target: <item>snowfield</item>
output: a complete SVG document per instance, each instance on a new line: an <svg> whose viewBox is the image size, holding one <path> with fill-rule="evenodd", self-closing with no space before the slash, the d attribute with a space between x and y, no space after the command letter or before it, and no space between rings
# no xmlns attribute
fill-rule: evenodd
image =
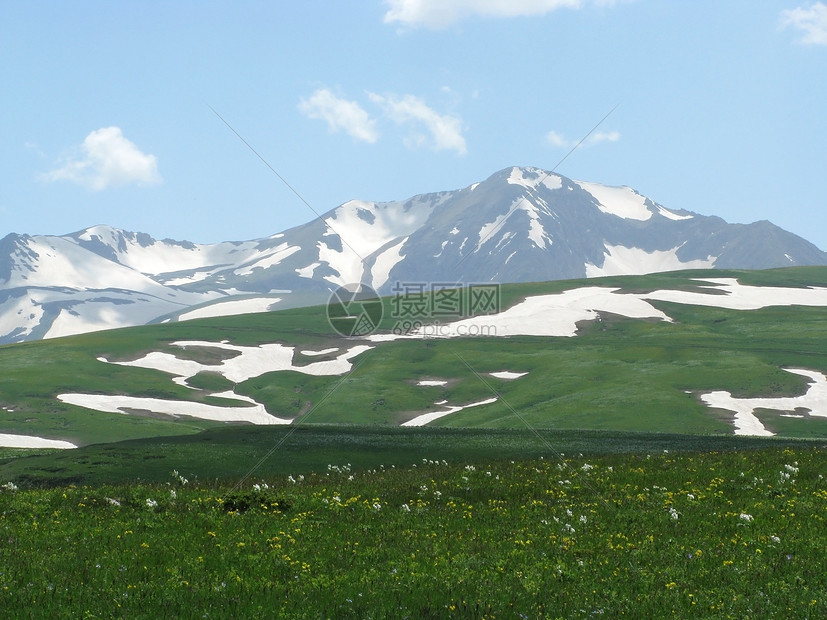
<svg viewBox="0 0 827 620"><path fill-rule="evenodd" d="M278 418L268 413L263 406L257 403L251 406L225 407L189 401L181 401L125 396L68 393L59 395L57 399L66 403L102 412L126 414L132 411L143 411L175 417L186 416L207 420L226 422L244 422L260 425L289 424L292 420ZM238 400L247 400L232 393L231 398ZM221 393L224 398L228 397L228 393Z"/></svg>
<svg viewBox="0 0 827 620"><path fill-rule="evenodd" d="M776 411L794 412L800 409L808 409L811 416L827 417L827 377L822 373L804 369L786 368L787 372L809 377L813 381L805 394L796 397L768 398L749 398L741 399L733 398L730 392L722 391L717 391L701 395L701 400L710 407L724 409L735 413L734 423L736 435L771 436L775 434L768 431L754 413L755 409L766 409Z"/></svg>
<svg viewBox="0 0 827 620"><path fill-rule="evenodd" d="M577 335L579 322L600 320L602 312L633 318L671 322L672 318L649 303L655 300L742 310L750 310L779 305L799 305L827 307L827 288L756 287L742 284L731 278L709 278L696 281L702 291L659 290L647 293L622 293L620 289L594 286L576 288L553 294L532 296L497 314L472 317L451 323L426 325L409 335L373 334L345 349L301 350L302 355L311 357L339 353L336 358L295 364L295 347L274 343L254 347L203 341L179 341L171 344L182 349L201 348L224 350L234 354L219 363L206 364L155 350L134 361L104 362L158 370L171 375L174 382L186 386L188 379L203 371L216 372L235 384L271 372L290 371L319 376L343 375L351 370L354 358L377 345L371 343L404 339L449 338L476 336L502 337L519 336L573 337ZM259 403L230 391L215 395L244 402L236 407L223 407L196 402L85 394L60 394L59 399L64 402L100 411L115 413L143 411L173 416L185 415L210 420L245 422L256 424L289 424L291 420L274 417ZM735 434L771 435L754 414L757 407L785 412L789 416L802 416L801 409L809 409L811 416L827 417L827 378L819 372L802 369L786 369L810 378L813 382L806 394L797 397L776 399L757 398L737 399L723 391L702 394L701 399L708 406L734 412ZM446 401L436 403L444 410L418 415L403 426L420 426L461 410L496 402L495 397L464 405L448 405ZM498 379L513 380L525 376L526 372L498 371L487 374ZM415 384L423 387L448 385L448 379L419 379Z"/></svg>
<svg viewBox="0 0 827 620"><path fill-rule="evenodd" d="M702 269L713 268L716 258L711 256L704 260L694 260L683 262L676 256L680 246L668 250L647 252L641 249L605 244L606 251L602 265L598 266L590 263L586 264L586 276L590 278L637 273L641 274L681 270L686 269Z"/></svg>
<svg viewBox="0 0 827 620"><path fill-rule="evenodd" d="M46 448L67 449L76 448L77 446L67 441L48 439L35 436L0 433L0 447L15 448Z"/></svg>

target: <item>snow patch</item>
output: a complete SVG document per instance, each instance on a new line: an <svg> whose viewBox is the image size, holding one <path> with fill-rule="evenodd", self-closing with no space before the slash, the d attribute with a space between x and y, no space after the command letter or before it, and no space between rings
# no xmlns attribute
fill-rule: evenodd
<svg viewBox="0 0 827 620"><path fill-rule="evenodd" d="M183 321L201 318L241 315L242 314L265 312L272 310L275 305L283 299L280 298L250 298L245 299L222 301L181 314L177 319Z"/></svg>
<svg viewBox="0 0 827 620"><path fill-rule="evenodd" d="M277 265L287 258L301 249L300 246L290 246L285 242L272 250L265 252L262 256L247 263L246 265L235 270L234 274L240 276L251 275L257 269L266 269Z"/></svg>
<svg viewBox="0 0 827 620"><path fill-rule="evenodd" d="M405 257L400 253L408 238L407 235L377 256L372 269L372 285L374 289L378 289L388 281L390 272L395 265Z"/></svg>
<svg viewBox="0 0 827 620"><path fill-rule="evenodd" d="M648 252L639 248L631 248L624 246L616 246L605 244L604 263L599 267L590 263L585 264L586 276L590 278L604 276L642 274L672 271L684 269L698 269L713 268L716 258L711 256L706 259L699 259L683 262L676 255L681 245L666 251L657 250Z"/></svg>
<svg viewBox="0 0 827 620"><path fill-rule="evenodd" d="M669 219L677 221L691 219L693 219L694 215L680 215L666 209L660 205L656 205L658 210L659 214Z"/></svg>
<svg viewBox="0 0 827 620"><path fill-rule="evenodd" d="M45 448L68 449L77 448L77 446L67 441L48 439L35 436L12 434L0 433L0 447L13 448Z"/></svg>
<svg viewBox="0 0 827 620"><path fill-rule="evenodd" d="M115 396L95 394L81 394L70 393L58 395L58 399L68 404L107 413L128 414L130 410L148 411L153 413L168 415L175 417L184 416L207 420L226 422L244 422L259 425L289 424L293 420L278 418L267 413L263 405L257 403L252 406L234 407L225 407L195 402L136 397L119 395ZM246 399L233 395L236 400L252 400Z"/></svg>
<svg viewBox="0 0 827 620"><path fill-rule="evenodd" d="M440 401L439 405L446 407L445 411L434 412L420 415L402 424L402 426L413 427L423 426L435 420L459 411L470 408L490 404L497 401L497 397L492 397L484 400L461 406L449 406L444 404L445 401Z"/></svg>
<svg viewBox="0 0 827 620"><path fill-rule="evenodd" d="M542 185L551 191L562 188L562 177L536 168L527 168L513 167L507 181L510 184L522 186L528 189L537 189L538 186Z"/></svg>
<svg viewBox="0 0 827 620"><path fill-rule="evenodd" d="M818 287L796 288L742 285L735 278L706 278L697 281L701 284L709 284L710 294L698 292L671 290L659 290L641 296L650 300L667 301L691 305L697 305L740 310L754 310L774 306L791 306L796 305L822 307L827 305L827 288ZM714 294L722 291L726 294Z"/></svg>
<svg viewBox="0 0 827 620"><path fill-rule="evenodd" d="M811 416L827 417L827 377L820 372L803 369L791 368L784 368L788 372L808 377L813 381L805 394L795 397L767 398L747 398L741 399L732 397L731 393L726 391L716 391L701 395L701 400L709 406L734 412L735 416L733 421L736 435L771 436L775 434L766 429L754 413L757 408L779 411L793 412L799 408L809 409Z"/></svg>
<svg viewBox="0 0 827 620"><path fill-rule="evenodd" d="M326 355L335 352L339 350L336 346L332 348L328 348L321 351L303 350L301 352L302 355L309 356L317 356Z"/></svg>
<svg viewBox="0 0 827 620"><path fill-rule="evenodd" d="M278 344L267 344L256 347L237 346L224 342L219 343L203 341L179 341L171 344L180 348L202 347L233 351L240 354L219 364L205 364L192 360L184 360L165 352L151 352L138 360L127 362L110 362L102 357L99 361L121 365L153 369L173 375L173 381L181 385L186 385L186 380L203 371L217 372L235 384L269 372L289 370L316 376L339 375L349 371L352 366L349 360L372 347L368 345L355 345L334 359L317 362L298 367L292 363L294 348ZM246 422L254 424L288 424L292 421L269 415L264 406L248 397L236 395L233 391L212 395L243 401L251 405L242 407L224 407L191 401L158 399L116 395L84 394L69 393L57 396L61 401L78 406L109 413L126 413L130 410L145 410L155 413L176 416L182 415L209 420L229 422Z"/></svg>
<svg viewBox="0 0 827 620"><path fill-rule="evenodd" d="M626 219L632 219L642 221L648 220L653 216L646 203L646 198L628 187L613 187L591 182L575 181L579 186L595 198L598 207L602 212Z"/></svg>
<svg viewBox="0 0 827 620"><path fill-rule="evenodd" d="M321 263L317 262L314 262L309 265L305 267L295 269L295 272L301 277L311 279L314 277L314 273L317 267L319 267Z"/></svg>
<svg viewBox="0 0 827 620"><path fill-rule="evenodd" d="M499 371L497 372L492 372L488 373L490 376L506 380L513 380L524 376L528 374L528 372L524 372L520 373L519 372L503 371Z"/></svg>
<svg viewBox="0 0 827 620"><path fill-rule="evenodd" d="M448 381L446 380L419 380L416 385L421 386L443 386L447 385Z"/></svg>
<svg viewBox="0 0 827 620"><path fill-rule="evenodd" d="M225 360L218 364L203 364L193 360L180 359L170 353L162 352L151 352L140 359L128 362L111 362L120 365L154 369L187 379L203 371L217 372L236 384L269 372L290 370L310 375L323 376L343 374L351 369L350 359L372 348L368 345L355 345L334 359L299 366L293 365L294 348L277 343L265 344L255 347L203 341L178 341L171 344L180 348L200 347L231 351L238 353L235 357Z"/></svg>

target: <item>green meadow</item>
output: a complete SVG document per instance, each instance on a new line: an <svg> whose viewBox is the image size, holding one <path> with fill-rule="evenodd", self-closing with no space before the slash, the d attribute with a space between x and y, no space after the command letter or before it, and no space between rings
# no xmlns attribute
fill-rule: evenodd
<svg viewBox="0 0 827 620"><path fill-rule="evenodd" d="M820 618L827 614L827 523L827 459L822 445L748 447L744 439L741 450L571 454L509 459L442 459L439 449L411 464L360 466L334 461L312 473L253 476L237 484L211 484L185 470L168 470L165 482L24 489L7 483L0 490L0 605L6 617L25 618L535 618L744 618L775 617Z"/></svg>
<svg viewBox="0 0 827 620"><path fill-rule="evenodd" d="M164 372L107 363L132 360L154 351L215 365L235 353L212 348L172 346L179 340L296 346L294 364L332 359L356 343L333 332L321 307L163 324L0 347L0 431L71 440L82 447L70 450L0 448L0 611L8 618L664 618L819 618L827 616L827 418L781 418L776 411L757 410L758 419L777 437L734 436L731 413L709 409L698 400L701 393L725 389L737 397L803 394L808 382L782 368L799 367L827 372L827 315L823 308L779 307L744 312L653 301L673 322L631 319L604 313L599 321L580 323L578 336L408 340L382 343L354 358L351 372L338 376L313 376L291 371L271 372L236 384L215 372L202 372L179 386ZM265 405L270 413L295 420L290 426L249 426L131 411L127 414L102 413L61 403L61 393L124 395L238 406L238 402L212 395L232 389ZM503 308L530 296L585 285L615 287L631 292L698 288L693 278L732 277L756 286L827 286L827 268L804 268L755 272L690 272L502 287ZM435 409L438 401L463 404L496 397L496 403L452 413L424 427L400 427L402 422ZM497 379L488 372L528 373L516 380ZM381 331L393 329L389 300ZM447 381L439 386L416 385L427 379ZM324 357L300 353L336 348Z"/></svg>
<svg viewBox="0 0 827 620"><path fill-rule="evenodd" d="M353 359L353 370L342 376L315 376L293 371L269 372L236 384L215 372L202 372L189 380L189 387L174 383L166 372L106 363L136 359L155 351L214 365L236 353L200 347L184 350L170 343L182 340L225 342L244 347L276 342L295 347L294 363L301 365L332 358L361 342L335 334L320 307L138 327L0 347L0 431L68 440L78 445L197 433L223 424L184 416L153 415L138 410L127 414L102 413L60 402L56 396L69 392L195 401L225 406L239 403L211 395L231 389L264 405L271 414L303 424L398 425L421 414L440 410L439 401L463 405L497 396L497 403L453 413L432 423L436 427L588 429L693 434L731 434L731 412L711 410L699 400L699 393L727 390L735 396L779 397L801 394L808 388L806 378L783 371L783 367L802 367L827 373L827 314L822 307L781 306L749 311L729 310L656 301L651 304L669 315L674 322L631 319L603 312L600 321L581 322L577 337L488 337L412 340L379 343ZM506 308L531 295L557 292L582 285L616 287L629 293L664 289L697 290L703 277L738 277L743 284L782 286L827 286L827 268L793 268L758 272L705 271L503 286L501 307ZM827 437L827 420L811 416L792 420L764 411L763 422L769 430L789 437ZM529 373L513 381L493 378L488 373L503 371ZM389 299L379 333L394 328ZM326 356L307 356L301 350L337 349ZM448 382L443 386L417 386L419 380L438 379Z"/></svg>

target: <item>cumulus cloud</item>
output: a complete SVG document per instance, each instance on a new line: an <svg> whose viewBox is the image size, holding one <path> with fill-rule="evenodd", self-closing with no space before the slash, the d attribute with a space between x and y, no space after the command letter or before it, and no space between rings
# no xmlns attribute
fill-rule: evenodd
<svg viewBox="0 0 827 620"><path fill-rule="evenodd" d="M63 160L58 168L40 176L44 181L69 181L96 191L118 186L133 184L148 185L160 183L161 177L158 171L157 158L153 155L144 153L132 142L123 136L122 130L117 127L106 127L91 132L77 150L77 154Z"/></svg>
<svg viewBox="0 0 827 620"><path fill-rule="evenodd" d="M555 131L553 130L546 133L546 139L549 144L553 146L560 147L565 147L570 146L569 141L564 137Z"/></svg>
<svg viewBox="0 0 827 620"><path fill-rule="evenodd" d="M577 9L588 3L599 5L610 5L622 0L384 0L389 7L384 17L385 23L397 23L409 26L424 26L430 28L444 28L462 19L474 16L497 17L511 17L543 15L561 8Z"/></svg>
<svg viewBox="0 0 827 620"><path fill-rule="evenodd" d="M605 142L616 142L620 140L621 134L617 131L611 131L609 132L596 132L592 134L585 140L581 146L590 146ZM547 133L545 137L548 144L555 147L564 148L571 148L577 145L580 140L570 140L565 137L556 131L552 130Z"/></svg>
<svg viewBox="0 0 827 620"><path fill-rule="evenodd" d="M804 44L827 45L827 4L817 2L806 7L802 6L789 10L781 11L781 28L792 27L802 32L798 42Z"/></svg>
<svg viewBox="0 0 827 620"><path fill-rule="evenodd" d="M322 88L317 90L307 99L300 100L299 110L309 118L322 120L326 121L331 131L336 132L341 130L348 134L355 139L374 144L378 139L379 135L375 127L375 122L359 104L336 96L330 90Z"/></svg>
<svg viewBox="0 0 827 620"><path fill-rule="evenodd" d="M395 95L384 96L373 93L368 93L371 101L382 107L389 118L399 125L409 125L413 131L406 139L406 144L410 147L427 146L437 151L444 150L451 150L461 155L465 155L467 151L465 139L462 134L462 122L460 118L448 115L441 115L431 108L420 98L413 95L405 95L400 97ZM424 127L427 135L422 133L417 129Z"/></svg>

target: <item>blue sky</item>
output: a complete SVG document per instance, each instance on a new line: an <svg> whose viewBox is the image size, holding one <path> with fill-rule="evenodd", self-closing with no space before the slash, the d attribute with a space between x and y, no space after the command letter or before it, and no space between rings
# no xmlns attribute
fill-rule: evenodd
<svg viewBox="0 0 827 620"><path fill-rule="evenodd" d="M0 233L66 234L98 223L196 243L262 238L315 217L210 109L214 108L319 213L352 199L394 200L420 193L461 188L512 164L551 168L609 111L619 106L556 171L571 178L632 187L669 208L718 215L733 223L768 219L827 250L827 6L824 2L713 0L388 0L272 2L77 2L0 0Z"/></svg>

